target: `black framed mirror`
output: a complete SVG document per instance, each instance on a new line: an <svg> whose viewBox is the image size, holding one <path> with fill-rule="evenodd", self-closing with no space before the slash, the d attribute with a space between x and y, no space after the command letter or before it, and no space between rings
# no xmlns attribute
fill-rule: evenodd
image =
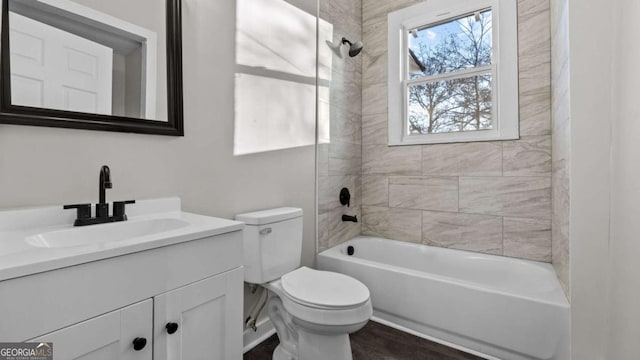
<svg viewBox="0 0 640 360"><path fill-rule="evenodd" d="M183 135L182 38L181 31L181 0L166 0L166 6L158 6L158 0L37 0L2 0L0 103L0 123L179 136Z"/></svg>

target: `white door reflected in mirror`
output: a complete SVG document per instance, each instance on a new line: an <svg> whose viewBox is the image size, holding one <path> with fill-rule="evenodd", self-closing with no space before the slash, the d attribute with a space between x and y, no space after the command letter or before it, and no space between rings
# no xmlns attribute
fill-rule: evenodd
<svg viewBox="0 0 640 360"><path fill-rule="evenodd" d="M112 92L113 50L108 47L20 15L10 12L11 66L12 104L15 105L112 115Z"/></svg>
<svg viewBox="0 0 640 360"><path fill-rule="evenodd" d="M165 54L166 45L164 41L157 42L165 36L165 11L146 12L144 18L136 18L127 8L133 6L146 5L148 9L164 9L151 0L145 0L138 4L131 4L124 0L108 1L85 1L81 3L69 0L9 0L9 30L11 85L11 105L152 120L167 121L166 59L158 54Z"/></svg>

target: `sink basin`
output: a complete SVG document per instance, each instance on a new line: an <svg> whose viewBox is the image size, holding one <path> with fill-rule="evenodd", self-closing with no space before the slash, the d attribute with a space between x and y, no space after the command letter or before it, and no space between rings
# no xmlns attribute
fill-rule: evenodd
<svg viewBox="0 0 640 360"><path fill-rule="evenodd" d="M187 227L189 223L182 220L170 218L156 218L152 219L119 222L99 225L94 225L41 233L26 237L25 241L32 246L44 248L60 248L84 246L123 241L160 233Z"/></svg>

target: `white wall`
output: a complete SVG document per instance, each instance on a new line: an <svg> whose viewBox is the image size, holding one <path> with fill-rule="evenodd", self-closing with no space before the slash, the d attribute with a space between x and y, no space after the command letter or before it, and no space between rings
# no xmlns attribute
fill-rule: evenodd
<svg viewBox="0 0 640 360"><path fill-rule="evenodd" d="M637 19L640 14L640 4L633 0L613 2L605 0L591 1L587 7L581 0L570 0L571 116L572 120L571 227L572 358L578 360L625 360L638 358L637 342L640 337L640 325L637 320L640 316L640 288L638 284L640 243L638 239L640 207L640 146L637 141L640 137L640 107L637 99L640 94L637 86L640 75L637 65L640 47L637 42L637 35L640 30Z"/></svg>
<svg viewBox="0 0 640 360"><path fill-rule="evenodd" d="M640 45L637 38L640 33L640 25L637 20L640 15L640 3L636 0L622 0L615 10L617 47L615 63L615 76L612 149L612 210L611 233L609 255L609 318L608 351L606 359L636 359L638 355L638 341L640 337L640 262L638 258L640 250L640 174L640 108L638 83L640 78L638 63L640 56Z"/></svg>
<svg viewBox="0 0 640 360"><path fill-rule="evenodd" d="M603 359L606 342L606 282L607 272L606 255L608 251L610 184L609 179L611 99L611 69L613 57L612 31L613 19L610 0L593 0L586 7L582 0L569 0L570 74L571 101L571 152L572 160L570 174L571 183L570 196L571 213L570 217L571 257L570 261L572 320L572 358L578 360Z"/></svg>
<svg viewBox="0 0 640 360"><path fill-rule="evenodd" d="M97 202L98 172L102 164L111 166L114 188L107 193L108 200L149 198L180 195L185 210L208 215L231 218L238 213L250 210L288 205L303 208L305 214L304 229L303 264L313 264L315 251L315 153L313 145L304 147L237 157L233 155L234 127L235 17L235 1L183 0L183 25L185 128L185 138L4 125L0 125L0 208L88 202Z"/></svg>

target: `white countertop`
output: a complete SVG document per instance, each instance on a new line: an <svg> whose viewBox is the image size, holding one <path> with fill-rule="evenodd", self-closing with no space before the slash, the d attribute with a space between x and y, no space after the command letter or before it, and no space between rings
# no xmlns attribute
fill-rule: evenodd
<svg viewBox="0 0 640 360"><path fill-rule="evenodd" d="M71 229L77 213L73 210L63 210L62 206L0 211L0 281L6 280L61 268L147 250L204 238L243 229L244 223L235 221L183 212L178 198L144 200L127 206L128 223L153 219L176 219L188 222L187 226L176 229L150 235L141 236L117 242L97 243L77 246L58 248L36 247L25 241L28 237L43 233ZM91 229L113 226L118 223L90 225Z"/></svg>

